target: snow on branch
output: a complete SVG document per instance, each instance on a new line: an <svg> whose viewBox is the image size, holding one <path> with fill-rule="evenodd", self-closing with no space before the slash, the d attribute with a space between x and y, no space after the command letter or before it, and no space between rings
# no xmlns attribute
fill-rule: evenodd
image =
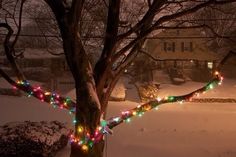
<svg viewBox="0 0 236 157"><path fill-rule="evenodd" d="M21 80L17 81L12 80L4 71L0 69L0 75L2 75L5 80L12 85L15 90L19 89L20 90L28 94L26 95L29 97L31 97L32 96L40 100L40 101L48 103L54 106L54 107L58 107L61 109L65 109L69 110L70 113L75 113L75 109L76 103L73 101L68 97L63 97L58 94L53 92L43 91L40 86L36 86L36 87L31 86L29 82L25 80Z"/></svg>
<svg viewBox="0 0 236 157"><path fill-rule="evenodd" d="M221 84L223 80L223 78L218 71L216 71L212 80L204 86L190 93L184 95L178 96L170 96L163 98L156 98L156 100L151 101L142 105L140 105L134 108L124 112L122 112L120 116L113 117L107 120L107 127L111 129L117 126L125 121L125 122L129 122L130 121L132 117L139 116L141 116L146 112L156 108L161 105L167 103L171 103L178 102L182 103L185 101L191 101L193 96L199 96L199 94L207 92L207 91L212 89L216 86ZM222 70L221 69L227 60L231 57L236 55L236 52L232 51L229 51L227 55L221 60L216 69L218 70ZM143 50L139 50L143 53L147 55L153 59L157 61L160 61L160 59L152 57L149 53Z"/></svg>
<svg viewBox="0 0 236 157"><path fill-rule="evenodd" d="M112 134L112 129L117 126L124 122L130 122L132 118L137 116L141 117L144 113L153 109L158 109L159 106L163 104L170 103L178 102L182 103L186 101L191 101L192 97L197 96L200 94L212 89L216 86L221 84L223 79L223 78L217 70L214 74L214 78L211 81L201 88L187 94L179 96L170 96L163 98L156 98L156 100L151 101L147 103L140 105L132 109L122 112L121 115L114 117L111 118L106 121L106 120L101 119L100 124L95 131L95 132L91 133L86 131L86 127L81 125L78 126L77 130L78 134L77 136L71 135L70 138L71 143L78 144L76 145L81 146L82 151L88 151L89 148L93 147L94 144L99 142L102 138L104 134Z"/></svg>
<svg viewBox="0 0 236 157"><path fill-rule="evenodd" d="M130 110L122 112L120 116L115 117L111 118L107 121L107 126L111 129L115 127L124 122L130 122L131 118L132 118L136 116L141 116L146 112L156 108L161 105L167 103L172 103L177 102L182 103L186 101L191 101L192 97L197 96L200 94L204 93L207 91L212 89L216 86L221 84L223 80L223 78L217 70L214 75L214 77L211 81L201 88L198 89L190 93L184 95L178 96L170 96L163 98L156 98L156 100L151 101L142 105L140 105Z"/></svg>

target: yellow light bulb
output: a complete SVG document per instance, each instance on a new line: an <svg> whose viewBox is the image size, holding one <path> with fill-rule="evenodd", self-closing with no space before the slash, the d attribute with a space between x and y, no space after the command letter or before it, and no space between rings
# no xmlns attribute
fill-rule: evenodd
<svg viewBox="0 0 236 157"><path fill-rule="evenodd" d="M151 106L149 105L145 107L146 112L147 111L151 110Z"/></svg>
<svg viewBox="0 0 236 157"><path fill-rule="evenodd" d="M215 71L215 75L219 75L219 72L217 71Z"/></svg>
<svg viewBox="0 0 236 157"><path fill-rule="evenodd" d="M88 146L86 145L82 145L81 149L85 152L89 151L88 150Z"/></svg>
<svg viewBox="0 0 236 157"><path fill-rule="evenodd" d="M46 92L43 94L47 95L51 95L51 93L50 92Z"/></svg>
<svg viewBox="0 0 236 157"><path fill-rule="evenodd" d="M82 126L78 126L77 131L80 133L82 133L84 129L83 128Z"/></svg>

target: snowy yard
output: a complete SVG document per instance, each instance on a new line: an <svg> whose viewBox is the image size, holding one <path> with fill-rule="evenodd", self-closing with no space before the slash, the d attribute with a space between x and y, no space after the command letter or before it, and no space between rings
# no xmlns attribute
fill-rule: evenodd
<svg viewBox="0 0 236 157"><path fill-rule="evenodd" d="M182 104L166 104L160 107L159 110L147 113L141 118L133 118L130 123L121 125L113 130L115 134L107 136L108 140L105 151L104 157L133 157L219 157L236 157L236 127L235 123L236 119L236 103L184 103ZM28 120L33 121L50 120L58 120L62 122L66 122L72 127L72 117L67 111L63 111L59 109L55 109L50 105L41 102L33 98L22 97L0 96L0 125L13 121L21 121ZM126 92L126 101L120 102L109 102L108 117L114 116L127 109L137 106L138 102L137 93L134 86L129 85ZM236 80L225 80L222 86L216 88L212 91L201 96L202 97L236 98ZM183 94L203 85L202 83L188 82L182 86L176 86L167 84L161 85L160 97L175 94ZM68 157L70 149L69 146L57 154L57 157Z"/></svg>

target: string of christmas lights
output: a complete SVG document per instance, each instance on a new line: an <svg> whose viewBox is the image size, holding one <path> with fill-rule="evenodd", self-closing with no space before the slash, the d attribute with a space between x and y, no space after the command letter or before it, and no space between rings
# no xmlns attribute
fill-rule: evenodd
<svg viewBox="0 0 236 157"><path fill-rule="evenodd" d="M133 117L137 116L141 117L144 113L153 109L157 110L160 105L167 103L172 103L177 102L182 103L186 101L191 101L192 97L197 96L201 95L200 94L212 89L216 86L222 84L223 78L217 71L214 73L214 77L211 81L201 88L194 91L188 94L179 96L170 96L163 98L156 98L156 100L154 100L142 105L140 105L130 110L122 112L120 116L114 117L106 121L105 120L101 120L101 124L100 125L93 135L93 136L85 132L83 132L84 128L81 126L78 127L77 132L81 133L84 135L79 137L81 137L81 138L71 135L71 141L73 144L73 142L79 145L83 151L88 151L95 143L100 141L102 138L104 134L112 134L112 133L111 129L120 124L124 122L130 122Z"/></svg>
<svg viewBox="0 0 236 157"><path fill-rule="evenodd" d="M179 96L170 96L163 98L157 98L154 100L144 104L136 107L130 110L122 112L120 116L114 117L106 121L102 119L99 126L97 128L94 133L89 133L85 126L78 125L76 135L70 135L70 142L75 143L79 145L83 151L87 151L96 143L102 140L104 134L113 134L111 129L120 124L124 122L130 122L133 117L137 116L141 117L144 113L153 109L158 109L159 106L166 103L171 103L178 102L182 103L186 101L191 101L192 97L197 96L200 94L212 89L216 86L222 84L223 78L217 70L214 74L214 78L211 81L201 88L194 91L188 94ZM57 106L63 109L68 109L70 113L75 113L75 103L71 99L67 97L65 98L55 93L47 92L43 91L40 87L32 87L29 82L24 80L25 81L18 81L14 88L16 89L20 89L27 93L29 97L33 96L37 98L43 102L47 102L51 104L55 107ZM76 123L75 119L72 123Z"/></svg>
<svg viewBox="0 0 236 157"><path fill-rule="evenodd" d="M25 94L26 92L28 97L32 97L32 96L38 99L43 102L46 102L52 105L53 105L54 108L58 107L61 109L65 109L69 110L70 115L75 113L75 102L74 102L68 97L65 98L56 93L46 92L48 91L43 91L41 87L40 86L36 86L36 87L31 86L29 82L25 80L20 81L15 82L17 83L11 82L12 86L13 84L13 89L15 90L19 89L25 92ZM96 143L100 141L103 137L103 135L107 133L111 133L111 132L107 127L106 123L107 124L105 120L101 120L100 126L97 127L96 131L92 134L89 133L83 126L79 125L77 128L77 137L72 134L70 136L70 141L71 143L75 143L82 147L81 148L81 149L86 152L90 148ZM75 125L76 121L74 118L73 122Z"/></svg>
<svg viewBox="0 0 236 157"><path fill-rule="evenodd" d="M36 86L36 87L31 86L29 82L25 80L20 80L22 81L17 81L15 85L14 83L13 89L19 89L27 93L27 96L30 97L32 96L38 99L43 102L46 102L52 105L53 105L54 108L58 107L61 109L68 109L70 114L75 113L75 109L76 103L72 101L69 97L63 97L56 93L52 92L43 91L41 87L40 86Z"/></svg>
<svg viewBox="0 0 236 157"><path fill-rule="evenodd" d="M220 85L222 84L223 78L217 70L214 74L214 78L211 81L201 88L198 89L188 94L179 96L170 96L163 98L156 98L156 100L151 101L142 105L140 105L130 110L122 112L120 116L114 117L107 120L107 125L109 129L111 129L120 124L124 122L130 122L132 117L138 116L141 117L144 113L153 109L155 109L157 110L160 105L167 103L172 103L177 102L182 103L186 101L191 101L193 96L198 96L203 93L214 88L215 86Z"/></svg>
<svg viewBox="0 0 236 157"><path fill-rule="evenodd" d="M94 144L98 143L99 141L103 139L104 136L102 135L107 134L112 134L112 131L108 128L107 123L105 120L101 120L100 122L100 126L98 126L93 134L91 134L88 132L86 130L83 126L78 126L77 129L77 134L76 136L72 134L70 136L70 143L74 143L80 146L82 150L86 152L87 151L94 146Z"/></svg>

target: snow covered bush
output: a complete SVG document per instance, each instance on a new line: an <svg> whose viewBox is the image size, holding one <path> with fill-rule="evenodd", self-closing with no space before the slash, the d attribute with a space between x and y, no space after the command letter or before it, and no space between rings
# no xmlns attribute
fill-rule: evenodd
<svg viewBox="0 0 236 157"><path fill-rule="evenodd" d="M149 82L151 83L141 84L136 84L136 86L138 90L140 98L142 102L146 102L154 99L158 97L160 85L158 84L153 83Z"/></svg>
<svg viewBox="0 0 236 157"><path fill-rule="evenodd" d="M14 122L8 123L0 127L0 156L3 157L51 157L55 155L57 151L61 149L67 145L69 136L71 130L66 127L63 123L56 121L47 122L43 121L39 122L34 122L27 121L23 122Z"/></svg>

